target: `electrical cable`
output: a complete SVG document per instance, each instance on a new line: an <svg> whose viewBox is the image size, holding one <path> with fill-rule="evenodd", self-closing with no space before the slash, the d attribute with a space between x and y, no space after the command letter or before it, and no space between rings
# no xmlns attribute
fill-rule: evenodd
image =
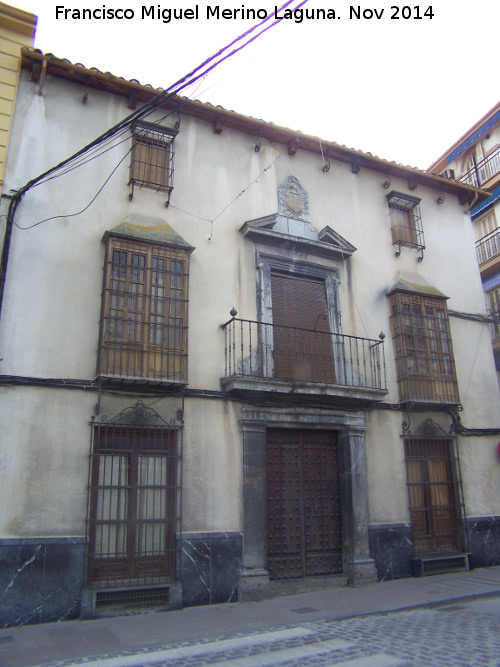
<svg viewBox="0 0 500 667"><path fill-rule="evenodd" d="M16 227L21 230L29 230L34 228L43 223L53 220L57 219L74 217L80 215L88 209L92 205L109 181L118 168L121 164L128 156L133 148L130 148L128 152L124 155L106 179L92 199L83 209L76 213L59 215L49 217L31 225L27 227L23 227L19 226L17 222L13 221Z"/></svg>

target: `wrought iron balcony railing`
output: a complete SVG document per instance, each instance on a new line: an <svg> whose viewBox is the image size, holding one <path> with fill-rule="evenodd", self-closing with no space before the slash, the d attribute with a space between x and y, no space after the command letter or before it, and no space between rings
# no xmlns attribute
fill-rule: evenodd
<svg viewBox="0 0 500 667"><path fill-rule="evenodd" d="M500 254L500 228L497 228L483 237L476 242L476 249L478 264L480 266Z"/></svg>
<svg viewBox="0 0 500 667"><path fill-rule="evenodd" d="M240 377L310 383L319 383L347 387L379 390L386 391L386 373L383 341L385 337L382 332L378 340L314 330L277 325L232 317L223 327L225 334L225 378Z"/></svg>
<svg viewBox="0 0 500 667"><path fill-rule="evenodd" d="M477 187L481 187L500 172L500 147L499 147L484 159L477 163L466 172L459 177L459 181Z"/></svg>

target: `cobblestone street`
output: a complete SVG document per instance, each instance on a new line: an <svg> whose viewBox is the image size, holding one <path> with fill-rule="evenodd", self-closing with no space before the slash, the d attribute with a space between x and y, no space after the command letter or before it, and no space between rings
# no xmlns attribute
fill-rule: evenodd
<svg viewBox="0 0 500 667"><path fill-rule="evenodd" d="M496 667L500 665L500 597L445 605L432 609L423 609L394 613L388 613L342 620L307 623L202 642L173 645L150 652L105 656L93 661L65 662L57 665L86 665L90 667L194 667L200 665L223 665L227 667L269 667L276 665L287 667L303 667L315 665L346 667ZM297 613L307 613L308 609L296 609Z"/></svg>

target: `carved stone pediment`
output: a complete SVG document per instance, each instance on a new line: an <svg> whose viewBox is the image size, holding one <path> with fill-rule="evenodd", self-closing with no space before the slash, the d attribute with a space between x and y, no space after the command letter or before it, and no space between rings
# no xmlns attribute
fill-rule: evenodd
<svg viewBox="0 0 500 667"><path fill-rule="evenodd" d="M308 195L295 177L291 176L278 188L278 213L253 220L248 221L239 229L243 236L263 246L272 246L292 250L300 250L313 256L337 259L346 259L352 255L356 248L340 235L328 226L319 230L309 221L309 202Z"/></svg>

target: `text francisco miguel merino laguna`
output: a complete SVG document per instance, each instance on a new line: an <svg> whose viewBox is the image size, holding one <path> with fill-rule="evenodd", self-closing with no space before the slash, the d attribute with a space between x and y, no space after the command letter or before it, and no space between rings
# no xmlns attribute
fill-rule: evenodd
<svg viewBox="0 0 500 667"><path fill-rule="evenodd" d="M120 20L124 19L129 20L136 18L147 19L155 19L167 23L175 20L204 18L209 19L241 19L262 20L268 17L267 9L249 9L244 6L232 9L228 8L223 9L216 5L206 7L206 12L203 17L198 5L190 8L164 8L160 5L143 6L139 9L125 8L109 8L104 5L98 8L70 8L59 4L55 7L56 19L91 20L116 19ZM336 19L335 9L304 9L300 8L293 10L287 9L281 10L279 5L274 7L274 19L291 19L298 23L306 19Z"/></svg>

